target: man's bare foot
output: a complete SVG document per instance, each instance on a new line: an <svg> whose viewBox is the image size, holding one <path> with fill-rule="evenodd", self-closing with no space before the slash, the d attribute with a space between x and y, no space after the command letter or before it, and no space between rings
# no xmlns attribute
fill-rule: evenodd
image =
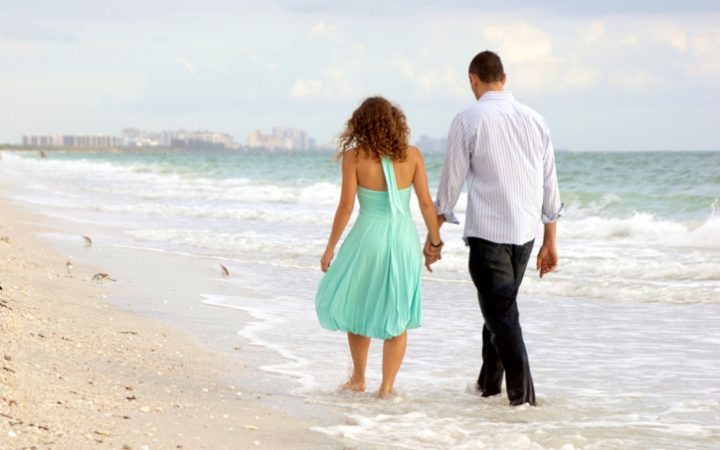
<svg viewBox="0 0 720 450"><path fill-rule="evenodd" d="M348 390L358 392L365 392L365 381L356 379L355 377L351 377L342 387L343 390Z"/></svg>
<svg viewBox="0 0 720 450"><path fill-rule="evenodd" d="M393 392L391 387L387 387L381 386L378 393L380 399L384 399L390 396Z"/></svg>

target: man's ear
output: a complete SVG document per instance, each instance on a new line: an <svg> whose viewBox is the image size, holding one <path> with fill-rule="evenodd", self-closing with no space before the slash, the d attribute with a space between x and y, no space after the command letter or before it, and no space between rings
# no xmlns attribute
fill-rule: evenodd
<svg viewBox="0 0 720 450"><path fill-rule="evenodd" d="M503 85L505 85L507 80L507 77L505 73L503 73L502 78L501 80Z"/></svg>

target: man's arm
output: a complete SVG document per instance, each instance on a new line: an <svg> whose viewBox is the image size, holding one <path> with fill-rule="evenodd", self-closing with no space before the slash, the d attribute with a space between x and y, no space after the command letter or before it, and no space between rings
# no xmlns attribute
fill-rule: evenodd
<svg viewBox="0 0 720 450"><path fill-rule="evenodd" d="M542 211L542 221L546 224L552 222L556 222L562 215L564 211L564 204L561 202L557 177L554 150L547 128L545 131L545 138L543 158L544 170L543 198Z"/></svg>
<svg viewBox="0 0 720 450"><path fill-rule="evenodd" d="M469 152L466 146L465 131L459 115L454 118L449 130L447 146L441 177L435 204L439 229L445 221L458 224L460 223L452 211L457 202L462 187L466 179L469 168ZM428 235L424 248L427 266L441 258L441 249L431 247Z"/></svg>
<svg viewBox="0 0 720 450"><path fill-rule="evenodd" d="M554 150L550 137L549 132L546 127L545 132L544 165L544 178L543 193L542 220L544 224L544 232L543 243L538 254L536 267L540 272L541 279L546 274L554 271L557 267L559 258L557 247L557 221L562 215L564 211L564 205L560 200L560 196L555 163Z"/></svg>
<svg viewBox="0 0 720 450"><path fill-rule="evenodd" d="M456 224L460 223L452 211L456 204L465 181L469 170L470 160L470 153L466 143L466 137L463 123L459 115L454 118L450 127L445 158L437 195L435 203L440 225L446 221Z"/></svg>

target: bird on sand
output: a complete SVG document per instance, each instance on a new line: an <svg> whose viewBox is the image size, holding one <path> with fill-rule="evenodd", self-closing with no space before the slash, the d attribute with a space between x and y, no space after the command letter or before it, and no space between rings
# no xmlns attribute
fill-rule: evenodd
<svg viewBox="0 0 720 450"><path fill-rule="evenodd" d="M219 264L222 272L222 275L226 277L230 275L230 273L228 269L222 264Z"/></svg>
<svg viewBox="0 0 720 450"><path fill-rule="evenodd" d="M83 236L83 238L85 242L86 247L90 247L92 244L92 239L88 236Z"/></svg>
<svg viewBox="0 0 720 450"><path fill-rule="evenodd" d="M67 272L70 273L74 267L71 260L68 260L66 263Z"/></svg>
<svg viewBox="0 0 720 450"><path fill-rule="evenodd" d="M113 281L117 281L117 280L111 277L106 273L96 273L92 278L93 281L101 282L104 280Z"/></svg>

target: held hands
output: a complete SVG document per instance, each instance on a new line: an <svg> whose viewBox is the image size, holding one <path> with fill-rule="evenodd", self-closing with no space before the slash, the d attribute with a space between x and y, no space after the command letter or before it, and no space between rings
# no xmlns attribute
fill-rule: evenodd
<svg viewBox="0 0 720 450"><path fill-rule="evenodd" d="M558 263L558 256L557 245L553 242L551 243L543 243L538 253L536 267L539 272L541 279L545 275L556 270Z"/></svg>
<svg viewBox="0 0 720 450"><path fill-rule="evenodd" d="M441 251L444 244L441 240L439 243L441 245L437 246L433 245L431 240L428 235L423 250L423 254L425 258L425 266L429 272L433 272L430 265L434 263L441 258Z"/></svg>
<svg viewBox="0 0 720 450"><path fill-rule="evenodd" d="M432 272L431 265L441 258L441 251L444 244L441 240L439 246L433 246L429 237L427 238L423 251L423 254L425 258L425 266L429 272ZM323 272L327 272L334 256L334 250L327 248L325 251L320 260L321 269Z"/></svg>
<svg viewBox="0 0 720 450"><path fill-rule="evenodd" d="M332 249L326 249L323 255L320 260L321 268L322 272L327 272L330 266L330 264L334 256L334 250Z"/></svg>

